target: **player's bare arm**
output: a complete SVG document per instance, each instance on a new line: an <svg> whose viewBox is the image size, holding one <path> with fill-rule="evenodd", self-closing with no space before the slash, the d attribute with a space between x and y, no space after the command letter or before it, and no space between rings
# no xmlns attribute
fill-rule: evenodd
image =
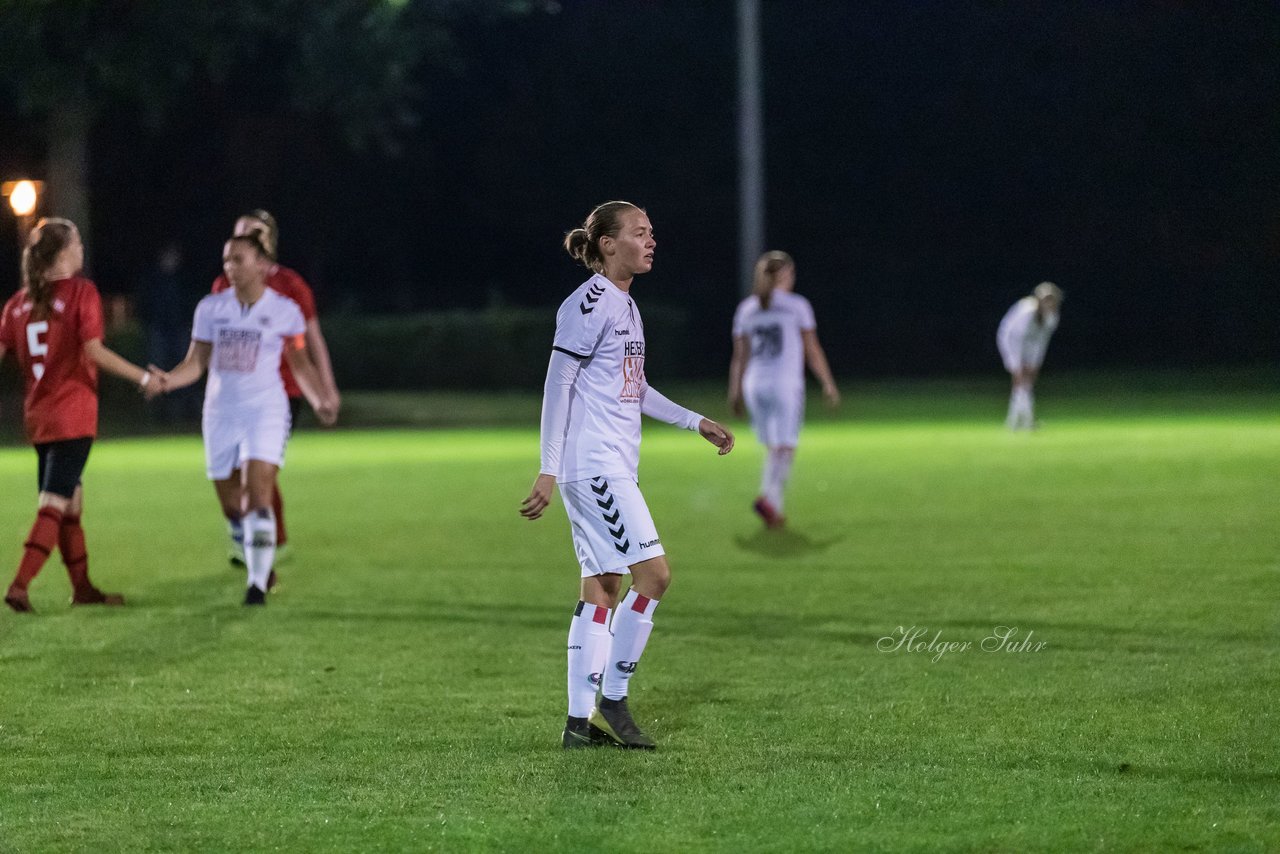
<svg viewBox="0 0 1280 854"><path fill-rule="evenodd" d="M520 511L521 515L530 520L539 519L549 504L556 482L555 475L540 473L536 479L529 495L522 503Z"/></svg>
<svg viewBox="0 0 1280 854"><path fill-rule="evenodd" d="M811 370L821 383L823 394L827 404L832 407L838 406L840 402L840 395L824 352L815 330L802 330L802 337L806 362Z"/></svg>
<svg viewBox="0 0 1280 854"><path fill-rule="evenodd" d="M341 397L337 388L327 343L323 335L318 318L312 318L307 321L305 335L307 352L316 367L319 378L327 395L333 402L335 410L340 409Z"/></svg>
<svg viewBox="0 0 1280 854"><path fill-rule="evenodd" d="M745 412L742 390L742 381L750 355L750 349L748 336L741 335L733 337L733 351L731 360L728 395L728 404L732 412L737 416L742 416Z"/></svg>
<svg viewBox="0 0 1280 854"><path fill-rule="evenodd" d="M100 369L137 385L139 390L153 398L163 388L163 381L153 372L139 367L125 359L103 344L101 339L94 338L83 343L84 354Z"/></svg>
<svg viewBox="0 0 1280 854"><path fill-rule="evenodd" d="M325 388L318 371L307 352L303 336L298 336L298 339L290 339L286 341L285 357L299 385L322 425L331 426L336 423L338 405Z"/></svg>
<svg viewBox="0 0 1280 854"><path fill-rule="evenodd" d="M211 356L212 346L211 342L198 341L193 339L187 354L182 362L167 373L166 382L166 391L174 391L187 387L199 380L207 370Z"/></svg>

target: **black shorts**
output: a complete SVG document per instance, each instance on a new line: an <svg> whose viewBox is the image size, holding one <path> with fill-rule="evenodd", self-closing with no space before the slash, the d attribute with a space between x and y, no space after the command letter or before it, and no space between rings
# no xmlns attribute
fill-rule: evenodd
<svg viewBox="0 0 1280 854"><path fill-rule="evenodd" d="M291 415L291 425L296 426L299 422L299 416L301 415L305 402L305 396L289 397L289 407Z"/></svg>
<svg viewBox="0 0 1280 854"><path fill-rule="evenodd" d="M38 458L38 487L40 492L46 492L61 496L69 500L73 497L76 488L80 485L81 477L87 461L93 441L91 437L76 438L34 445Z"/></svg>

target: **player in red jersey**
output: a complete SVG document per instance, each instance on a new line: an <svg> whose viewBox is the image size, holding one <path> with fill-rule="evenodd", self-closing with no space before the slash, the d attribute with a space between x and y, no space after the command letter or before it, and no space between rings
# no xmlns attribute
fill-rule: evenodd
<svg viewBox="0 0 1280 854"><path fill-rule="evenodd" d="M22 256L22 288L7 301L0 316L0 359L12 350L25 380L24 418L26 431L37 452L39 489L37 518L28 536L17 573L5 596L5 603L16 612L33 612L27 590L55 546L60 550L73 586L72 604L123 605L123 596L103 593L89 580L87 551L80 521L83 505L81 477L98 425L97 369L101 369L134 383L149 397L164 390L166 375L151 373L120 357L102 343L103 319L100 296L93 282L79 275L83 264L83 246L76 226L66 219L44 219L34 228Z"/></svg>
<svg viewBox="0 0 1280 854"><path fill-rule="evenodd" d="M335 382L327 345L321 330L313 292L303 277L295 271L278 263L278 224L273 215L263 209L256 209L236 219L233 236L258 234L271 262L267 278L267 286L297 303L302 310L306 326L305 338L307 354L316 367L327 397L340 407L341 400ZM280 370L288 397L293 423L297 424L305 398L286 360L281 359ZM283 500L277 481L272 503L277 527L277 547L281 552L279 563L287 540ZM237 520L228 518L231 541L230 558L233 563L243 564L243 531ZM230 288L226 274L220 274L213 283L210 293L218 293Z"/></svg>

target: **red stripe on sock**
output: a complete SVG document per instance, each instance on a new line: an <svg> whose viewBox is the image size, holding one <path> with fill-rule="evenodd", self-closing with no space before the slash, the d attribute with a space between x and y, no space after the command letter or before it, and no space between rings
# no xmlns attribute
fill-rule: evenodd
<svg viewBox="0 0 1280 854"><path fill-rule="evenodd" d="M595 611L592 617L594 623L602 624L606 623L608 611L608 609L599 606L595 606Z"/></svg>
<svg viewBox="0 0 1280 854"><path fill-rule="evenodd" d="M642 613L646 612L649 604L652 600L649 598L637 593L636 598L632 604L631 609L636 612Z"/></svg>

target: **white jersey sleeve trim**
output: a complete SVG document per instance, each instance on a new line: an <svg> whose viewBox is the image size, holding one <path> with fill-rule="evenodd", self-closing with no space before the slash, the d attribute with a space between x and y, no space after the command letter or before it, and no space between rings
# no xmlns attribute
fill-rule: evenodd
<svg viewBox="0 0 1280 854"><path fill-rule="evenodd" d="M549 362L544 388L544 396L541 417L541 473L559 477L562 469L562 457L568 424L572 387L581 369L581 359L558 348L553 349Z"/></svg>
<svg viewBox="0 0 1280 854"><path fill-rule="evenodd" d="M641 412L648 417L689 430L697 430L704 417L675 403L651 387L646 385L641 400Z"/></svg>
<svg viewBox="0 0 1280 854"><path fill-rule="evenodd" d="M192 339L202 343L211 343L213 339L213 332L210 314L211 314L210 298L206 297L200 301L196 308L192 326Z"/></svg>

